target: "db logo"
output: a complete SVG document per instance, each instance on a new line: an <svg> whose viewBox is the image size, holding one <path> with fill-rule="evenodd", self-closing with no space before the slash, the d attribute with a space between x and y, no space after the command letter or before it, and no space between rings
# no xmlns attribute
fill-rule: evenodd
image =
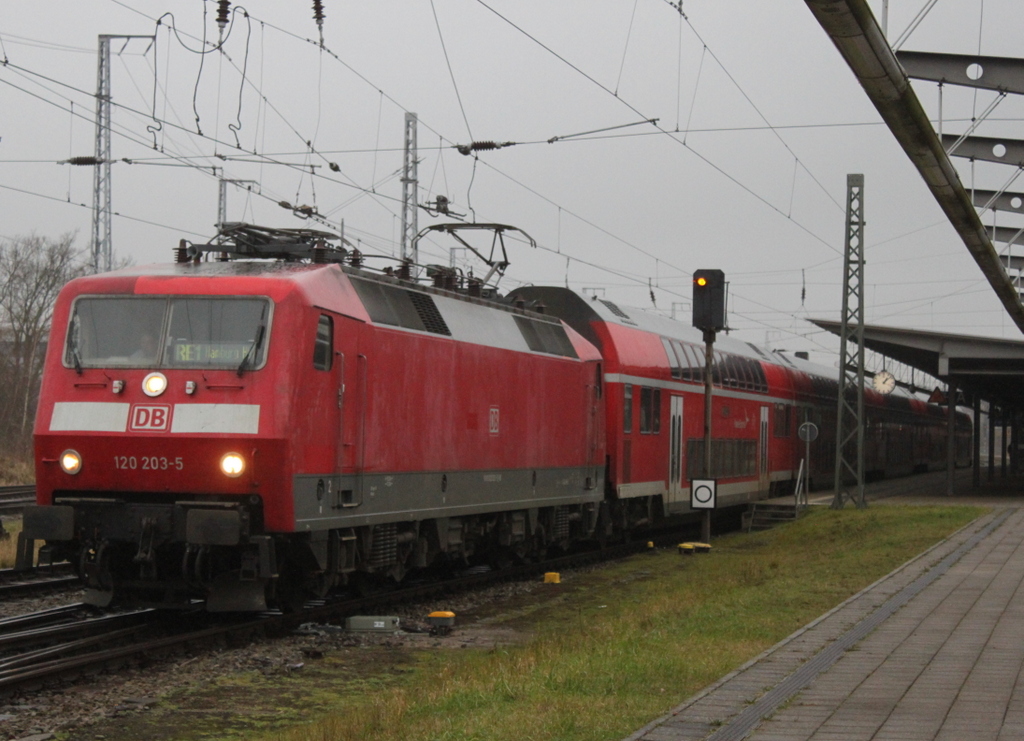
<svg viewBox="0 0 1024 741"><path fill-rule="evenodd" d="M499 408L495 406L496 407L490 407L489 414L489 433L492 435L499 435Z"/></svg>
<svg viewBox="0 0 1024 741"><path fill-rule="evenodd" d="M170 405L134 405L131 410L129 425L129 431L167 431L170 425L171 409Z"/></svg>

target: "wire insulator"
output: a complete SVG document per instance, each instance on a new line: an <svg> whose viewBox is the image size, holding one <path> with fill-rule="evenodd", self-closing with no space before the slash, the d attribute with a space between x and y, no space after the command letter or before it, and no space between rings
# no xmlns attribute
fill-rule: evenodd
<svg viewBox="0 0 1024 741"><path fill-rule="evenodd" d="M513 146L517 143L512 141L500 143L493 141L478 141L465 145L456 145L455 147L460 154L467 155L473 152L495 150L505 147Z"/></svg>
<svg viewBox="0 0 1024 741"><path fill-rule="evenodd" d="M230 0L218 0L218 8L216 21L221 33L223 34L229 21L230 9Z"/></svg>
<svg viewBox="0 0 1024 741"><path fill-rule="evenodd" d="M313 0L313 16L318 28L322 32L323 22L325 17L322 0Z"/></svg>

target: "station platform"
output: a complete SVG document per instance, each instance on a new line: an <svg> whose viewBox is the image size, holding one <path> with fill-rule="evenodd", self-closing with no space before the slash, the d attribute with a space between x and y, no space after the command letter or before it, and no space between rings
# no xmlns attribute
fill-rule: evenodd
<svg viewBox="0 0 1024 741"><path fill-rule="evenodd" d="M945 474L930 474L868 487L868 506L891 504L970 504L992 506L992 511L915 558L624 740L629 741L838 741L1010 740L1024 737L1024 479L999 479L974 490L969 475L957 477L954 497L945 496ZM832 498L812 495L811 503L827 504Z"/></svg>

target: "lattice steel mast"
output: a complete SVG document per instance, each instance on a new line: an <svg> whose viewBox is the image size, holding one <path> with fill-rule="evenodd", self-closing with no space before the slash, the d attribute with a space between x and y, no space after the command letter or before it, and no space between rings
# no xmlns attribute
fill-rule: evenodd
<svg viewBox="0 0 1024 741"><path fill-rule="evenodd" d="M405 112L404 164L402 180L402 217L401 256L403 260L410 259L414 265L418 264L418 249L416 239L418 232L418 211L417 198L418 184L417 113Z"/></svg>
<svg viewBox="0 0 1024 741"><path fill-rule="evenodd" d="M863 200L864 178L862 174L847 174L847 206L842 313L840 341L840 366L836 422L835 493L832 508L842 508L844 504L844 477L848 471L855 478L855 488L851 496L858 509L867 506L864 494L864 310L864 283ZM851 348L851 341L856 344L856 351Z"/></svg>
<svg viewBox="0 0 1024 741"><path fill-rule="evenodd" d="M96 137L94 175L94 203L92 249L92 263L95 273L110 269L112 262L111 224L112 220L111 193L111 112L110 83L110 42L112 37L108 35L99 35L99 53L96 98Z"/></svg>
<svg viewBox="0 0 1024 741"><path fill-rule="evenodd" d="M110 270L112 266L112 204L111 181L111 63L110 42L115 39L129 40L139 38L156 42L154 35L109 35L103 34L98 36L99 43L96 100L96 138L94 172L92 255L92 265L95 272Z"/></svg>

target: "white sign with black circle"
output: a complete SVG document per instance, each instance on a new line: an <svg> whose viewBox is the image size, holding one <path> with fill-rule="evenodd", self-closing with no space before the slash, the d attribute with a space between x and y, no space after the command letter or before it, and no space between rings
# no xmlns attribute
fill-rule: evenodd
<svg viewBox="0 0 1024 741"><path fill-rule="evenodd" d="M808 421L800 425L798 429L798 436L801 441L808 442L813 442L817 439L819 432L817 425Z"/></svg>
<svg viewBox="0 0 1024 741"><path fill-rule="evenodd" d="M714 479L695 479L691 481L691 509L716 509L717 481Z"/></svg>

